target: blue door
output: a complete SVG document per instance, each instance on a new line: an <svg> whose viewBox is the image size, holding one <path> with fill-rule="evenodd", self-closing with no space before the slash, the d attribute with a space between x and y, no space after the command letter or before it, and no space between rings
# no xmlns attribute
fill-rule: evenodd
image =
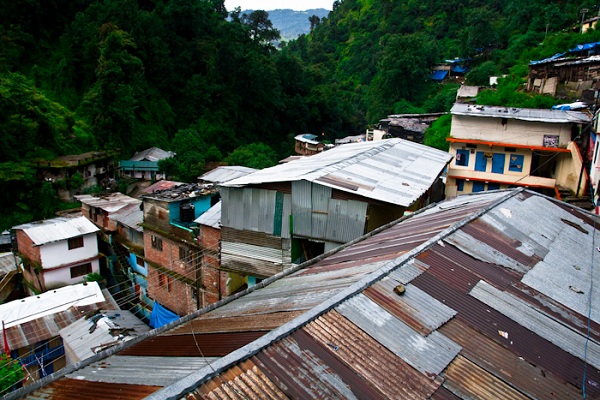
<svg viewBox="0 0 600 400"><path fill-rule="evenodd" d="M495 190L499 190L500 188L500 184L498 183L488 183L488 191Z"/></svg>
<svg viewBox="0 0 600 400"><path fill-rule="evenodd" d="M485 172L486 171L487 163L487 159L484 152L477 152L476 155L475 171L481 171Z"/></svg>
<svg viewBox="0 0 600 400"><path fill-rule="evenodd" d="M472 192L481 192L485 190L485 182L478 181L474 181L473 184L473 188Z"/></svg>
<svg viewBox="0 0 600 400"><path fill-rule="evenodd" d="M505 154L501 153L494 153L492 159L492 171L490 172L495 173L502 174L504 173L505 163Z"/></svg>

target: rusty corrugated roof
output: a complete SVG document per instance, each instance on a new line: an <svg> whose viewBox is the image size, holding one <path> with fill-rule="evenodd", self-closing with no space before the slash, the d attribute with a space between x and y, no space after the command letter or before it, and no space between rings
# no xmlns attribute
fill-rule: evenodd
<svg viewBox="0 0 600 400"><path fill-rule="evenodd" d="M198 347L206 354L219 355L234 350L201 369L191 370L188 376L153 393L149 398L258 398L318 398L337 397L454 399L459 398L571 398L580 393L585 372L587 393L590 398L600 397L600 371L593 367L600 361L594 351L588 352L586 361L570 347L586 336L584 306L588 287L581 284L580 275L600 279L600 262L593 269L590 260L593 240L600 240L593 215L532 192L519 190L479 194L446 201L370 234L319 260L266 280L244 294L202 311L182 325L164 328L141 343L119 351L114 357L131 357L199 355ZM524 320L533 309L546 330L538 329ZM554 336L546 328L556 326L570 330L569 337ZM591 311L591 340L598 334L599 318ZM547 290L558 274L564 284L553 291ZM599 296L591 296L592 308L599 308ZM531 221L543 219L542 227L531 227ZM564 244L578 250L570 255ZM577 284L583 294L568 287ZM107 385L124 383L116 378Z"/></svg>

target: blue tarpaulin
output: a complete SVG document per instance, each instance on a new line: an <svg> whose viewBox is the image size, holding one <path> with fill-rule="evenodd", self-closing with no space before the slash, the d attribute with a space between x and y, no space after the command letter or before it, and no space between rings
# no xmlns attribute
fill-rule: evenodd
<svg viewBox="0 0 600 400"><path fill-rule="evenodd" d="M539 64L557 59L565 55L567 53L556 53L556 54L552 56L545 59L535 61L531 61L530 64L531 65Z"/></svg>
<svg viewBox="0 0 600 400"><path fill-rule="evenodd" d="M180 318L178 315L161 306L158 302L155 302L153 309L151 314L149 323L152 328L157 328L165 325L171 322Z"/></svg>
<svg viewBox="0 0 600 400"><path fill-rule="evenodd" d="M430 75L431 79L439 81L445 79L448 74L448 71L444 70L436 70Z"/></svg>
<svg viewBox="0 0 600 400"><path fill-rule="evenodd" d="M600 47L600 42L591 42L593 43L580 44L571 49L569 49L569 52L578 52L594 50L596 47Z"/></svg>
<svg viewBox="0 0 600 400"><path fill-rule="evenodd" d="M451 67L451 71L455 73L466 73L469 69L470 68L459 65L454 65L452 66Z"/></svg>

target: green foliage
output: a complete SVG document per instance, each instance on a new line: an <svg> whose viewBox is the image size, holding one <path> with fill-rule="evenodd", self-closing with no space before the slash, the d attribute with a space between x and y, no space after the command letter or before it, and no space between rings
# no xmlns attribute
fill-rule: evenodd
<svg viewBox="0 0 600 400"><path fill-rule="evenodd" d="M516 75L511 75L503 79L499 79L497 90L485 90L480 93L477 98L477 104L486 105L525 108L536 108L549 109L557 102L553 97L549 96L525 93L523 90L525 84L523 79Z"/></svg>
<svg viewBox="0 0 600 400"><path fill-rule="evenodd" d="M489 77L498 75L498 69L493 61L485 61L485 62L475 67L466 75L466 79L469 85L482 86L489 86Z"/></svg>
<svg viewBox="0 0 600 400"><path fill-rule="evenodd" d="M439 150L448 151L449 147L449 143L445 139L449 137L452 119L450 114L446 114L434 121L430 128L425 131L424 143L425 145L439 149Z"/></svg>
<svg viewBox="0 0 600 400"><path fill-rule="evenodd" d="M13 360L9 355L5 354L0 354L0 393L7 393L12 387L16 385L24 379L24 373L22 365L16 360Z"/></svg>
<svg viewBox="0 0 600 400"><path fill-rule="evenodd" d="M84 276L84 282L100 282L104 280L104 277L99 273L91 273Z"/></svg>
<svg viewBox="0 0 600 400"><path fill-rule="evenodd" d="M234 150L225 160L230 165L238 165L258 169L262 169L276 165L278 161L275 151L269 146L263 143L253 143L251 144L242 146Z"/></svg>

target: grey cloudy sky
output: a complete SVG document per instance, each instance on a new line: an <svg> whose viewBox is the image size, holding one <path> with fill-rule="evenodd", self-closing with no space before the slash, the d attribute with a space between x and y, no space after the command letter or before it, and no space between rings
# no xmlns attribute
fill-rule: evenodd
<svg viewBox="0 0 600 400"><path fill-rule="evenodd" d="M225 6L229 12L230 11L239 6L243 10L251 9L252 10L266 10L266 11L278 9L289 9L301 11L309 9L323 8L331 10L332 6L334 0L293 0L287 1L265 0L225 0Z"/></svg>

